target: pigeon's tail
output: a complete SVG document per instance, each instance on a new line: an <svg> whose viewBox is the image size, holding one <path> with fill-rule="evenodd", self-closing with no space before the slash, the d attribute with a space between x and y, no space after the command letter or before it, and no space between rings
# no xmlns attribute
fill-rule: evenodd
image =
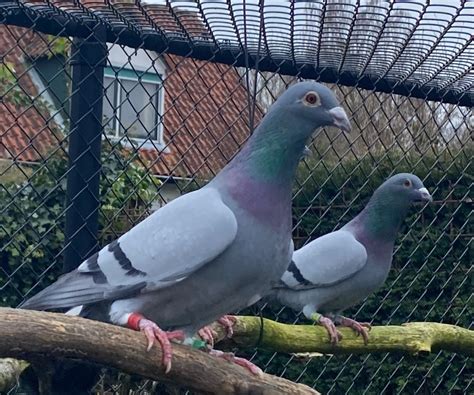
<svg viewBox="0 0 474 395"><path fill-rule="evenodd" d="M87 303L91 303L101 298L103 294L103 290L94 286L93 279L90 275L84 275L76 272L72 272L62 276L54 283L20 305L19 307L23 309L40 310L45 310L71 308L77 306Z"/></svg>
<svg viewBox="0 0 474 395"><path fill-rule="evenodd" d="M93 275L89 273L81 273L74 271L60 277L57 281L20 305L19 307L23 309L38 310L50 310L72 308L82 305L86 305L108 300L114 300L129 297L136 294L147 285L145 282L124 286L112 286L106 282L101 284L95 283Z"/></svg>

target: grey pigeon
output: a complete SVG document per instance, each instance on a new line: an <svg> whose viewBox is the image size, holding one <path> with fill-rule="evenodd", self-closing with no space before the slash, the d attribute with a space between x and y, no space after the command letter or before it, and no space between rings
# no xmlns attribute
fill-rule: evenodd
<svg viewBox="0 0 474 395"><path fill-rule="evenodd" d="M345 309L356 304L372 293L384 283L391 267L394 245L399 229L413 201L431 201L432 197L419 178L412 174L402 173L390 177L375 191L365 208L353 219L340 229L320 237L294 252L292 261L281 279L281 283L270 293L270 298L303 313L307 318L324 326L328 332L332 343L337 343L341 335L336 329L334 323L350 327L363 336L365 342L368 341L367 323L360 323L339 314Z"/></svg>
<svg viewBox="0 0 474 395"><path fill-rule="evenodd" d="M54 283L24 303L21 308L44 310L71 308L68 313L125 326L144 332L151 348L156 338L162 346L166 369L170 370L171 358L170 339L189 339L199 329L227 313L247 307L257 301L277 283L291 260L291 200L292 184L297 166L305 148L305 144L316 129L325 126L336 126L347 131L351 128L348 119L330 88L314 82L300 82L287 89L273 105L240 152L213 180L201 189L184 195L172 201L82 263L76 270L62 276Z"/></svg>

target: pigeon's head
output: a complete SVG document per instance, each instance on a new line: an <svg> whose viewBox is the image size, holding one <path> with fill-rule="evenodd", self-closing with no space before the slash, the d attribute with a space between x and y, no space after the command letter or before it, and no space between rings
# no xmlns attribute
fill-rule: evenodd
<svg viewBox="0 0 474 395"><path fill-rule="evenodd" d="M399 173L389 178L379 187L379 191L385 194L387 193L393 196L398 200L408 203L420 201L423 202L428 202L432 201L432 197L420 179L416 175L409 173Z"/></svg>
<svg viewBox="0 0 474 395"><path fill-rule="evenodd" d="M407 214L412 203L417 201L421 201L425 202L432 201L432 197L419 178L413 174L407 173L401 173L393 176L388 179L380 186L376 189L369 202L361 213L356 222L362 220L365 227L373 238L393 242L401 225Z"/></svg>
<svg viewBox="0 0 474 395"><path fill-rule="evenodd" d="M291 124L290 133L302 133L304 137L308 137L318 128L328 126L334 126L341 129L346 132L350 132L351 126L349 120L344 110L340 105L335 95L330 89L323 85L312 81L303 81L295 84L288 88L277 100L270 110L273 112L278 112L281 118L286 118L279 121Z"/></svg>
<svg viewBox="0 0 474 395"><path fill-rule="evenodd" d="M346 131L350 131L350 124L347 116L332 91L321 84L311 81L297 83L288 88L276 101L270 108L258 126L245 146L227 168L233 171L250 171L254 177L289 186L294 177L299 160L310 152L305 145L309 139L317 129L327 126L336 126ZM286 192L286 188L279 189Z"/></svg>

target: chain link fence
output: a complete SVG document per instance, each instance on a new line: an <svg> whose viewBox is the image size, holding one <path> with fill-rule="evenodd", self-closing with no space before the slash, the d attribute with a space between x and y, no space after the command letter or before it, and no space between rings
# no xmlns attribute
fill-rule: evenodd
<svg viewBox="0 0 474 395"><path fill-rule="evenodd" d="M472 328L472 255L473 115L474 3L465 1L434 4L419 1L273 2L253 1L122 1L13 1L0 3L0 214L0 306L17 306L104 245L122 234L169 200L204 185L236 154L278 94L297 79L312 78L326 83L335 91L350 115L353 129L350 135L324 130L311 144L312 155L301 162L294 190L294 237L296 248L343 225L364 206L374 189L387 177L403 170L418 174L434 197L432 205L413 207L397 240L393 266L385 286L346 314L357 319L383 325L417 321L443 322ZM409 357L398 353L341 356L313 355L306 357L269 353L258 349L244 353L267 372L310 385L325 394L421 393L472 393L473 363L465 356L441 352L427 356ZM100 393L165 393L161 385L123 376L105 376L95 389ZM296 324L305 322L303 316L280 306L261 303L258 308L267 318Z"/></svg>

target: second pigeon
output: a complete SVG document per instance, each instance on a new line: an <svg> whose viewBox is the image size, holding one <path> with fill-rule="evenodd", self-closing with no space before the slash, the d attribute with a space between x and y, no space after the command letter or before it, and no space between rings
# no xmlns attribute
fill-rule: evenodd
<svg viewBox="0 0 474 395"><path fill-rule="evenodd" d="M384 283L391 267L393 250L398 231L412 203L416 201L431 201L432 197L419 178L413 174L401 173L389 178L376 190L365 208L353 219L340 229L320 237L294 252L293 260L282 277L280 285L274 289L270 296L283 304L303 313L307 318L324 326L328 331L332 344L337 343L341 336L333 323L350 327L363 336L365 342L368 342L367 324L339 315L343 310L356 304L372 293Z"/></svg>

